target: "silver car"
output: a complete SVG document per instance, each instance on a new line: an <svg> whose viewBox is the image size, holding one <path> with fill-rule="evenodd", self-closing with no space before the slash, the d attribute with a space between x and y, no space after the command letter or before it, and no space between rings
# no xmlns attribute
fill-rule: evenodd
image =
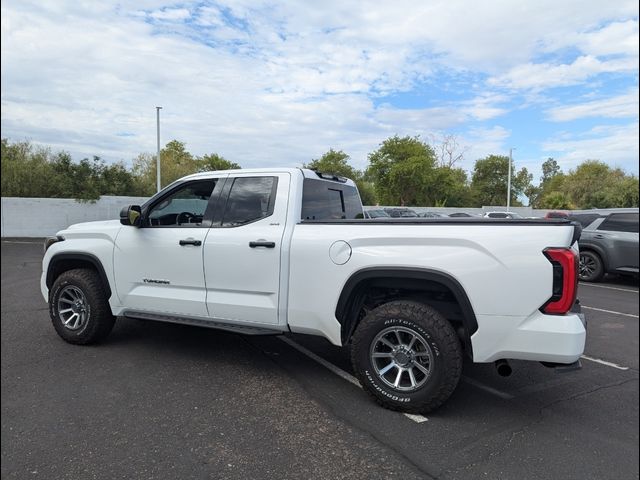
<svg viewBox="0 0 640 480"><path fill-rule="evenodd" d="M579 278L583 281L592 282L599 281L605 273L638 274L639 270L639 214L636 208L633 212L614 212L602 217L598 215L586 225L579 240L580 260ZM584 224L585 218L572 218Z"/></svg>

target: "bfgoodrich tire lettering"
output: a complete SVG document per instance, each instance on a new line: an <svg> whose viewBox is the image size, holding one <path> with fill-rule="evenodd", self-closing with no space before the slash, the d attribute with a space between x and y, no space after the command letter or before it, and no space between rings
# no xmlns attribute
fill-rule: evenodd
<svg viewBox="0 0 640 480"><path fill-rule="evenodd" d="M462 365L462 354L460 342L451 324L437 311L428 305L412 301L393 301L374 309L360 322L353 338L351 356L354 370L364 389L379 403L386 408L413 413L425 413L442 405L454 391L460 378Z"/></svg>
<svg viewBox="0 0 640 480"><path fill-rule="evenodd" d="M115 318L111 313L105 293L105 289L97 272L90 269L74 269L62 273L54 282L50 291L49 300L49 311L54 328L61 338L72 344L87 344L96 343L104 339L111 331L115 322Z"/></svg>

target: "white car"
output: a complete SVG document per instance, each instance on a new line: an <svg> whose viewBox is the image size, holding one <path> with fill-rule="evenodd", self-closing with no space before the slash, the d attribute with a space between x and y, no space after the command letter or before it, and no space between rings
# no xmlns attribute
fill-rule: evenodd
<svg viewBox="0 0 640 480"><path fill-rule="evenodd" d="M196 174L177 180L142 205L124 207L119 220L75 224L46 241L41 286L55 330L65 341L76 344L99 342L109 334L117 316L187 324L255 335L294 332L323 336L335 345L349 346L355 372L366 391L385 407L408 412L426 412L443 404L455 389L461 375L463 355L478 363L496 362L501 374L509 374L508 359L532 360L577 369L586 339L584 316L576 310L577 243L580 228L568 221L524 220L519 222L465 218L425 218L363 219L363 209L356 186L351 180L303 169L223 170Z"/></svg>

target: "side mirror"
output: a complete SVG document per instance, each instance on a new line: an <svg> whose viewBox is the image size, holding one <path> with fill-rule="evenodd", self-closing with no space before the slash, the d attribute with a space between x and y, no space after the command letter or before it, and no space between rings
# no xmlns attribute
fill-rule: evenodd
<svg viewBox="0 0 640 480"><path fill-rule="evenodd" d="M122 225L133 226L139 226L141 222L141 207L138 205L130 205L123 208L120 213L120 222Z"/></svg>

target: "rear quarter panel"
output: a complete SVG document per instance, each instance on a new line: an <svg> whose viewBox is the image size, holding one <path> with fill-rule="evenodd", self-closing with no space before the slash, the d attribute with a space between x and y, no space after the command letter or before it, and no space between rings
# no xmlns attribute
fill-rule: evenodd
<svg viewBox="0 0 640 480"><path fill-rule="evenodd" d="M552 266L541 251L548 247L567 247L574 231L572 226L468 224L464 225L430 224L412 225L368 225L364 224L296 224L291 245L288 320L291 330L323 335L336 345L340 344L340 325L335 316L335 308L342 289L349 278L362 269L376 267L424 268L443 272L453 277L461 284L468 296L476 316L509 317L524 319L533 313L550 298L552 286ZM344 265L337 265L329 258L329 249L338 239L350 244L352 251L351 258Z"/></svg>

